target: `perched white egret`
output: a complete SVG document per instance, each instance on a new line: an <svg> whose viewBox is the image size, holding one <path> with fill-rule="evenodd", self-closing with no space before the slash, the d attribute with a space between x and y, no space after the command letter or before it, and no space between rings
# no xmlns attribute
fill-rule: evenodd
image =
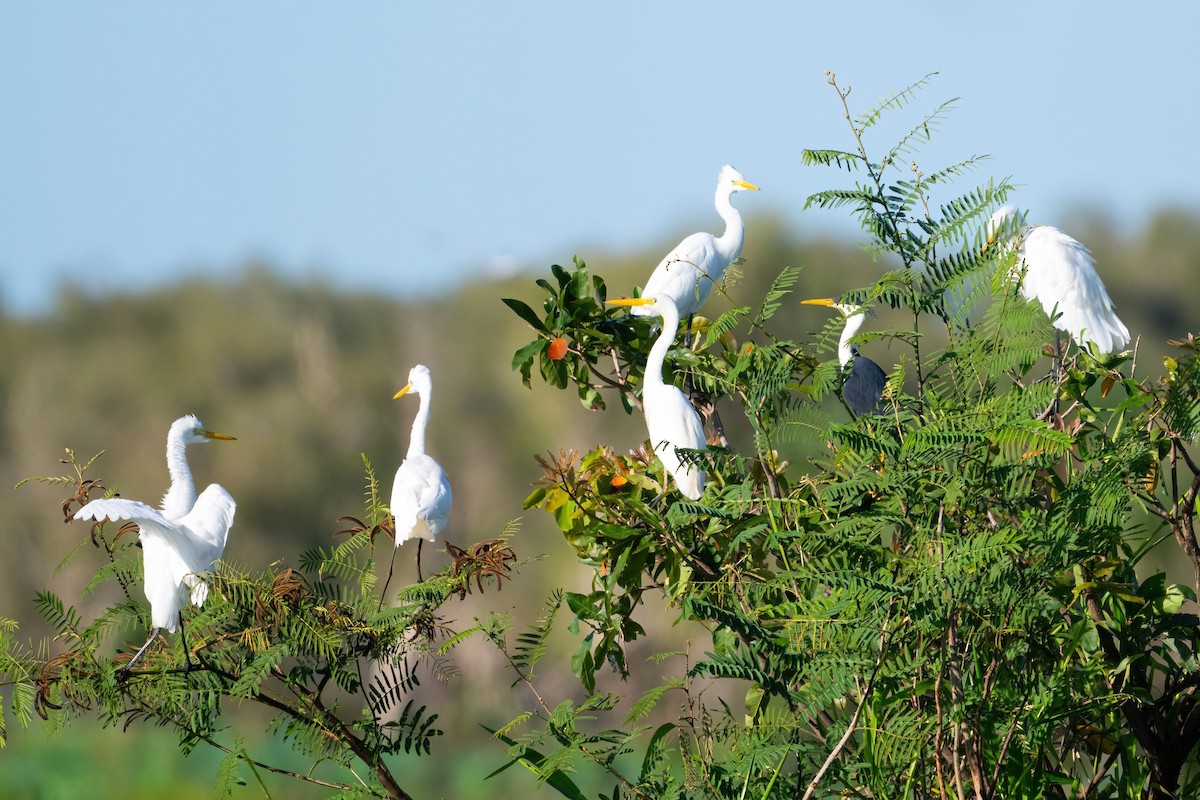
<svg viewBox="0 0 1200 800"><path fill-rule="evenodd" d="M418 538L417 566L419 578L421 545L425 539L432 542L447 523L451 512L452 492L446 473L436 461L425 453L425 435L429 417L432 387L430 373L427 367L419 364L410 370L407 384L394 395L394 400L410 393L420 395L420 405L413 422L407 455L396 473L391 498L390 509L395 519L395 548L411 538Z"/></svg>
<svg viewBox="0 0 1200 800"><path fill-rule="evenodd" d="M1130 340L1128 329L1115 314L1114 305L1095 269L1092 255L1083 244L1056 228L1045 225L1033 225L1019 232L1019 269L1025 271L1020 290L1024 298L1037 300L1053 320L1056 327L1072 336L1082 345L1093 344L1101 354L1122 350ZM1016 218L1018 211L1015 205L1007 204L999 208L988 223L988 246L992 245L1005 223Z"/></svg>
<svg viewBox="0 0 1200 800"><path fill-rule="evenodd" d="M680 315L671 296L645 296L640 298L628 298L609 301L610 305L619 305L645 309L662 317L662 330L651 349L645 365L642 402L651 445L655 453L673 478L682 495L693 500L699 499L704 488L705 474L697 465L684 463L675 451L679 448L703 451L707 443L700 417L683 392L675 386L664 382L662 376L665 357L678 332Z"/></svg>
<svg viewBox="0 0 1200 800"><path fill-rule="evenodd" d="M644 297L670 298L681 316L690 318L706 301L716 283L720 282L728 266L740 256L744 239L744 228L741 215L730 201L732 193L744 190L759 190L757 186L746 181L739 172L727 164L720 171L715 196L715 208L727 225L723 235L718 237L706 232L694 233L685 238L660 262L642 291ZM646 316L658 314L649 306L633 307L632 314Z"/></svg>
<svg viewBox="0 0 1200 800"><path fill-rule="evenodd" d="M161 510L138 501L116 498L97 499L88 503L73 516L80 520L130 520L138 524L143 553L144 593L151 606L152 631L146 642L122 670L127 673L163 629L173 633L182 622L182 609L189 596L193 605L203 606L209 589L199 575L210 570L223 553L237 506L229 492L219 485L211 483L197 498L186 456L186 445L218 440L234 440L232 436L206 430L195 416L188 415L174 422L168 433L166 455L171 484L162 501ZM185 642L185 660L190 664Z"/></svg>
<svg viewBox="0 0 1200 800"><path fill-rule="evenodd" d="M844 379L842 392L845 403L856 417L881 413L881 400L887 380L886 373L874 361L859 353L858 346L849 342L855 336L864 323L870 308L841 302L841 298L818 298L801 301L802 303L832 307L841 312L845 318L845 324L838 345L839 362L844 371L850 363L850 372Z"/></svg>

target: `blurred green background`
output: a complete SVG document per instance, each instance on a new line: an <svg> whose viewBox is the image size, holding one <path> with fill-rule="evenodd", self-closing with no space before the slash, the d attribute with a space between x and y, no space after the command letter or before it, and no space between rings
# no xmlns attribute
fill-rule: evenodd
<svg viewBox="0 0 1200 800"><path fill-rule="evenodd" d="M416 402L390 400L414 363L428 364L434 377L434 404L427 445L452 477L456 506L445 539L462 546L495 535L524 514L520 505L540 473L531 456L551 448L588 449L602 442L630 450L646 436L641 419L620 412L588 413L570 393L525 388L510 367L511 355L533 335L499 300L510 296L541 305L532 279L543 267L510 279L478 281L441 296L409 302L333 290L318 282L284 282L265 264L247 264L233 281L192 280L146 293L90 295L64 285L54 309L45 316L0 318L5 369L0 372L0 484L5 485L4 554L0 558L0 614L20 620L22 637L46 633L32 613L33 592L47 586L69 601L77 600L95 562L88 554L58 572L55 567L84 537L82 526L65 526L58 508L65 492L42 484L11 488L25 476L61 474L64 447L84 458L106 448L93 473L125 496L156 503L168 484L163 455L167 426L183 413L196 413L209 428L235 435L239 441L189 451L198 486L220 481L239 502L225 558L246 567L261 568L332 540L340 515L361 513L364 480L360 452L372 460L386 492L406 446ZM50 736L40 728L16 729L10 716L10 745L0 752L0 798L210 798L220 755L204 747L185 758L170 731L136 725L125 733L85 718ZM1167 340L1195 331L1200 295L1200 217L1190 210L1164 209L1139 230L1126 232L1105 217L1080 213L1059 223L1091 248L1120 314L1138 343L1137 375L1160 375ZM502 725L529 705L488 646L477 641L456 652L458 674L443 684L424 671L421 693L446 731L429 758L414 758L398 771L416 797L494 798L532 789L532 779L516 768L484 784L481 779L504 762L504 751L477 724ZM868 284L884 269L847 239L793 238L779 220L759 212L748 219L745 277L731 292L738 303L755 303L784 265L804 267L794 309L776 316L776 335L802 338L823 327L829 316L797 301ZM466 628L476 614L511 608L519 621L533 621L553 587L585 587L589 579L547 517L528 516L511 542L521 558L534 559L504 590L451 607L454 627ZM673 628L671 611L647 608L642 617L651 635L631 652L632 680L610 688L634 698L672 667L644 661L653 652L683 647L700 632ZM616 297L644 281L662 253L580 253ZM231 708L227 744L239 738L262 760L298 766L285 744L264 739L257 712ZM574 645L565 634L541 671L549 697L579 696L565 656ZM271 797L322 797L327 795L282 777L263 775ZM875 340L863 351L889 369L900 349ZM400 580L415 580L411 548L396 561ZM441 548L425 550L426 568L446 562ZM263 789L251 780L236 796L262 797ZM881 313L879 327L904 324ZM730 301L713 296L713 316ZM792 469L804 469L799 450Z"/></svg>

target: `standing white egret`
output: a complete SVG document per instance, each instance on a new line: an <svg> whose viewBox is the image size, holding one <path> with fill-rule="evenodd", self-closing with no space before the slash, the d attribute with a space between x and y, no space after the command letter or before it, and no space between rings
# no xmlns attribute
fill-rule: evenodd
<svg viewBox="0 0 1200 800"><path fill-rule="evenodd" d="M744 190L759 190L757 186L746 181L738 171L727 164L720 170L715 196L715 208L727 225L723 235L718 237L706 232L694 233L682 240L657 266L642 291L642 296L672 299L679 314L688 318L689 324L692 316L708 298L715 284L720 282L728 266L740 256L744 239L744 227L740 213L730 203L732 193ZM645 316L657 314L647 306L634 308L632 313Z"/></svg>
<svg viewBox="0 0 1200 800"><path fill-rule="evenodd" d="M1019 290L1024 297L1037 300L1058 329L1071 335L1083 346L1093 344L1101 354L1122 350L1129 342L1129 332L1115 313L1114 305L1095 269L1092 255L1083 244L1056 228L1045 225L1034 225L1019 232L1019 268L1025 272ZM1016 218L1018 211L1014 204L1006 204L999 208L988 223L988 246L993 244L1005 223Z"/></svg>
<svg viewBox="0 0 1200 800"><path fill-rule="evenodd" d="M859 353L858 346L849 342L863 325L870 310L860 305L842 303L840 298L819 298L801 301L802 303L832 307L841 312L845 318L845 324L838 345L839 362L844 372L849 362L851 372L845 377L842 390L843 399L856 418L869 414L881 413L881 400L887 380L886 373L874 361Z"/></svg>
<svg viewBox="0 0 1200 800"><path fill-rule="evenodd" d="M174 422L168 434L166 456L171 483L159 510L139 501L111 498L93 500L80 509L73 518L83 520L130 520L138 524L143 553L144 593L151 606L152 629L146 642L121 670L126 674L164 628L173 634L182 623L182 609L189 596L193 605L202 606L207 597L208 588L199 575L210 570L223 553L237 506L229 492L219 485L211 484L197 498L186 456L186 445L218 440L234 440L232 436L206 430L195 416L188 415ZM192 665L184 642L185 658L188 668Z"/></svg>
<svg viewBox="0 0 1200 800"><path fill-rule="evenodd" d="M417 566L420 580L420 559L423 540L434 541L436 536L447 524L451 512L452 500L451 487L445 472L436 461L425 453L425 435L429 417L432 387L430 373L427 367L419 364L410 370L407 385L397 392L393 399L412 393L420 396L420 405L413 422L407 455L396 473L391 498L390 509L395 519L395 548L414 537L418 539Z"/></svg>
<svg viewBox="0 0 1200 800"><path fill-rule="evenodd" d="M642 401L645 418L652 448L668 472L672 475L679 490L685 497L696 501L702 495L706 474L696 464L685 464L676 452L678 448L701 450L706 448L707 442L700 417L683 392L675 386L664 382L662 376L665 357L678 332L680 316L672 297L645 296L640 298L627 298L609 301L610 305L630 306L635 309L641 308L662 317L662 330L649 352L645 366Z"/></svg>

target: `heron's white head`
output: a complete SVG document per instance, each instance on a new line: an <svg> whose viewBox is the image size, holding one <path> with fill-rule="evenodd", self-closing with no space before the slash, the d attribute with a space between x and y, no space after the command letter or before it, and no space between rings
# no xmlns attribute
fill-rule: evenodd
<svg viewBox="0 0 1200 800"><path fill-rule="evenodd" d="M839 344L839 360L844 366L851 357L858 354L858 347L849 343L850 338L856 335L865 322L868 315L874 316L874 312L871 308L846 301L841 297L834 298L817 298L800 301L804 304L819 305L834 308L843 314L845 322Z"/></svg>
<svg viewBox="0 0 1200 800"><path fill-rule="evenodd" d="M855 316L864 317L869 314L873 316L874 314L873 310L867 307L845 301L840 296L835 298L820 298L801 300L802 304L819 305L834 308L840 312L848 319Z"/></svg>
<svg viewBox="0 0 1200 800"><path fill-rule="evenodd" d="M214 440L234 440L235 437L207 430L195 415L188 415L174 421L168 438L177 438L185 444L203 443Z"/></svg>
<svg viewBox="0 0 1200 800"><path fill-rule="evenodd" d="M429 393L432 385L430 371L426 366L418 364L411 369L408 378L408 383L394 395L393 399L397 399L409 393L421 395Z"/></svg>
<svg viewBox="0 0 1200 800"><path fill-rule="evenodd" d="M759 190L759 187L747 181L739 171L729 165L724 165L721 170L718 179L718 189L726 189L727 191L734 192L745 190Z"/></svg>

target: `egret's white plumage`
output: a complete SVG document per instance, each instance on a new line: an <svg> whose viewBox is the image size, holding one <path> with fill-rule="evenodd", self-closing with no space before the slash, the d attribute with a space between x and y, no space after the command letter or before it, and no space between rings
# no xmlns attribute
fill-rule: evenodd
<svg viewBox="0 0 1200 800"><path fill-rule="evenodd" d="M842 395L846 404L856 417L879 413L881 400L887 379L886 374L874 361L860 353L857 346L850 342L865 322L868 309L858 305L840 302L840 298L820 298L800 301L805 304L821 305L835 308L843 314L845 322L838 346L838 358L843 371L850 365L850 373L844 378Z"/></svg>
<svg viewBox="0 0 1200 800"><path fill-rule="evenodd" d="M1019 247L1018 269L1025 273L1019 290L1024 297L1037 300L1053 320L1056 327L1072 336L1082 345L1093 344L1101 354L1122 350L1129 342L1129 332L1115 313L1114 305L1096 271L1091 253L1078 241L1056 228L1045 225L1035 225L1018 231ZM988 225L989 244L993 243L1005 224L1016 218L1018 211L1015 205L1006 204L995 212Z"/></svg>
<svg viewBox="0 0 1200 800"><path fill-rule="evenodd" d="M222 556L237 506L228 491L216 484L209 485L197 498L186 456L186 445L235 438L206 430L195 416L188 415L177 420L169 430L166 453L171 485L162 502L161 511L139 501L116 498L97 499L86 504L73 517L82 520L131 520L139 526L143 553L144 593L151 606L152 631L147 646L162 628L175 633L183 606L189 598L194 605L203 605L209 590L199 575L212 570L214 563Z"/></svg>
<svg viewBox="0 0 1200 800"><path fill-rule="evenodd" d="M720 170L715 196L715 208L727 225L723 235L718 237L706 232L694 233L682 240L657 266L642 291L644 297L670 298L681 317L690 317L702 306L731 263L740 257L744 239L744 227L740 213L730 203L732 193L744 190L758 190L757 186L747 182L739 172L727 164ZM648 305L631 309L635 315L655 315Z"/></svg>
<svg viewBox="0 0 1200 800"><path fill-rule="evenodd" d="M417 364L409 373L408 384L393 396L398 398L410 393L420 395L420 405L413 423L407 455L396 473L391 498L390 509L395 518L395 547L411 538L426 539L432 542L447 523L451 512L452 492L446 473L436 461L425 453L425 434L429 417L431 398L431 377L428 368Z"/></svg>
<svg viewBox="0 0 1200 800"><path fill-rule="evenodd" d="M707 443L700 417L683 392L675 386L664 382L662 376L665 357L678 332L680 315L673 300L669 296L657 297L648 295L641 298L610 301L611 305L623 305L645 309L662 318L662 330L651 349L645 366L642 402L651 446L685 497L695 500L701 496L705 481L705 472L694 464L685 464L676 453L676 449L704 450Z"/></svg>

